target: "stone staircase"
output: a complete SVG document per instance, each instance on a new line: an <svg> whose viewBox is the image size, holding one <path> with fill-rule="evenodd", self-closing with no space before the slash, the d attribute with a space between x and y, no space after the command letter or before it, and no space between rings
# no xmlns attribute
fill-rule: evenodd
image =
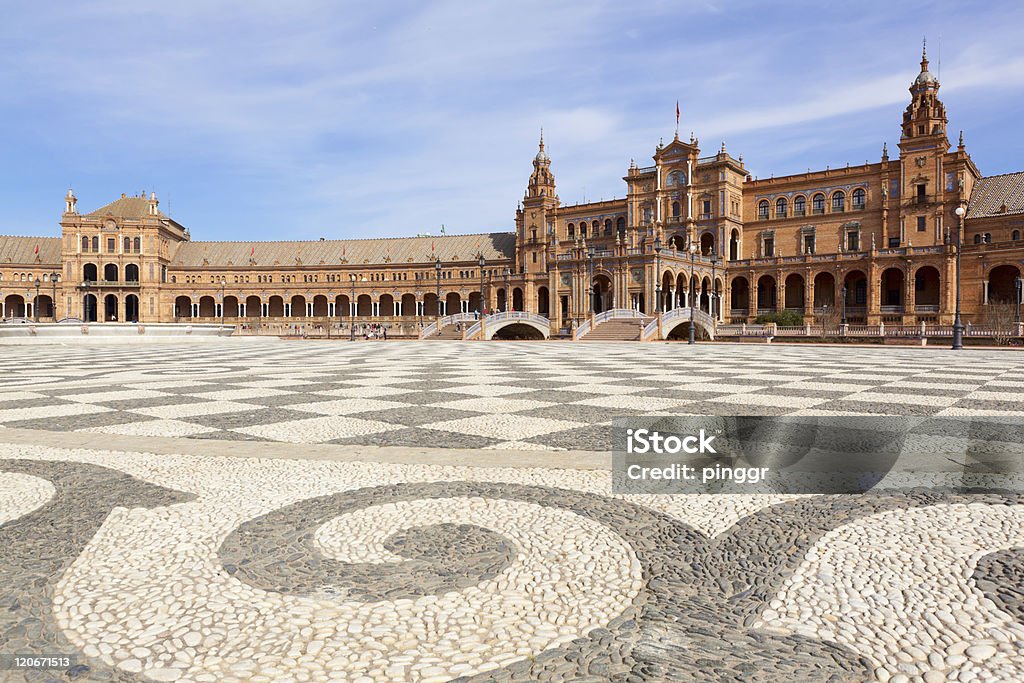
<svg viewBox="0 0 1024 683"><path fill-rule="evenodd" d="M581 341L638 341L643 327L653 318L614 318L598 325L582 337Z"/></svg>
<svg viewBox="0 0 1024 683"><path fill-rule="evenodd" d="M472 325L472 322L463 322L456 324L452 324L442 327L437 334L427 338L429 340L461 340L464 332L468 327Z"/></svg>

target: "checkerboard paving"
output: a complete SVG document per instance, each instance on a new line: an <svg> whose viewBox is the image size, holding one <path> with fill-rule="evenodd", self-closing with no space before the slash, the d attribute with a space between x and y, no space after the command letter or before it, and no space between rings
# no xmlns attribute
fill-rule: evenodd
<svg viewBox="0 0 1024 683"><path fill-rule="evenodd" d="M5 347L0 358L0 426L185 438L477 448L608 450L610 446L610 423L616 416L713 414L730 415L841 414L996 415L1024 416L1024 356L1013 350L950 350L877 347L588 343L338 342L239 341L231 339L197 345L184 342L145 346L110 345Z"/></svg>

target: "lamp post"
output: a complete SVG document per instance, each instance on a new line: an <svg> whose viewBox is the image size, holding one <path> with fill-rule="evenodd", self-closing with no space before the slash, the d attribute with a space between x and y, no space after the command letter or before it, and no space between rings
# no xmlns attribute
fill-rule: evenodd
<svg viewBox="0 0 1024 683"><path fill-rule="evenodd" d="M33 306L34 314L34 320L37 324L39 321L39 313L38 309L39 299L39 293L41 285L41 280L37 277L34 282L36 293L34 302Z"/></svg>
<svg viewBox="0 0 1024 683"><path fill-rule="evenodd" d="M592 314L596 313L597 292L595 284L593 280L593 261L595 254L595 249L592 245L587 248L588 280L588 290L590 294L589 298L590 312Z"/></svg>
<svg viewBox="0 0 1024 683"><path fill-rule="evenodd" d="M964 216L966 212L965 208L961 205L956 208L955 213L959 220L957 228L956 253L956 286L955 315L953 327L952 350L961 350L963 347L963 327L961 319L961 252L963 225Z"/></svg>
<svg viewBox="0 0 1024 683"><path fill-rule="evenodd" d="M350 311L350 341L355 341L355 316L356 308L355 289L357 278L357 274L350 274L351 284Z"/></svg>
<svg viewBox="0 0 1024 683"><path fill-rule="evenodd" d="M694 294L696 293L691 291L690 310L690 321L688 337L688 344L693 345L695 341L694 314ZM694 285L695 256L698 247L696 243L691 241L689 250L691 265L689 289L693 291Z"/></svg>
<svg viewBox="0 0 1024 683"><path fill-rule="evenodd" d="M1019 276L1015 279L1017 300L1015 321L1019 327L1021 320L1021 310L1022 290L1022 286L1024 286L1024 280Z"/></svg>
<svg viewBox="0 0 1024 683"><path fill-rule="evenodd" d="M711 299L710 306L713 323L717 329L717 312L718 300L716 274L716 269L718 262L717 256L712 251L712 257L711 261L712 269L712 278Z"/></svg>
<svg viewBox="0 0 1024 683"><path fill-rule="evenodd" d="M52 297L51 302L53 323L57 323L56 312L56 285L60 278L60 274L54 270L50 275L51 284L52 286Z"/></svg>
<svg viewBox="0 0 1024 683"><path fill-rule="evenodd" d="M661 287L662 277L660 271L660 253L662 249L662 243L659 237L656 236L654 241L655 263L656 286L655 290L656 302L656 313L662 313Z"/></svg>
<svg viewBox="0 0 1024 683"><path fill-rule="evenodd" d="M478 264L480 271L480 291L477 310L478 318L483 315L484 284L484 275L486 263L485 257L480 253L478 259Z"/></svg>
<svg viewBox="0 0 1024 683"><path fill-rule="evenodd" d="M436 314L439 319L441 316L440 283L442 266L439 257L435 259L436 283L436 300L437 307Z"/></svg>
<svg viewBox="0 0 1024 683"><path fill-rule="evenodd" d="M847 289L845 283L841 288L841 319L840 323L844 328L847 324L846 307L847 293Z"/></svg>
<svg viewBox="0 0 1024 683"><path fill-rule="evenodd" d="M504 312L508 312L510 305L510 299L511 295L509 290L510 284L510 277L511 271L509 267L504 268L505 291L506 299L505 301Z"/></svg>
<svg viewBox="0 0 1024 683"><path fill-rule="evenodd" d="M89 298L89 290L90 284L88 280L84 280L81 286L81 290L84 292L83 297L83 311L84 321L82 322L89 323L90 321Z"/></svg>
<svg viewBox="0 0 1024 683"><path fill-rule="evenodd" d="M220 306L221 310L220 323L222 327L224 325L225 317L225 298L226 278L222 277L220 281L221 291L221 297Z"/></svg>

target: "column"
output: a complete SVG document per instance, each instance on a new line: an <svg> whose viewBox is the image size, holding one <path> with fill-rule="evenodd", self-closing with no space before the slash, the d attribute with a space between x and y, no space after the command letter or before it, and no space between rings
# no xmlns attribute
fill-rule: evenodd
<svg viewBox="0 0 1024 683"><path fill-rule="evenodd" d="M239 306L239 317L243 318L246 317L246 304L240 301Z"/></svg>
<svg viewBox="0 0 1024 683"><path fill-rule="evenodd" d="M336 312L335 302L328 301L328 317L333 318Z"/></svg>
<svg viewBox="0 0 1024 683"><path fill-rule="evenodd" d="M915 285L916 281L912 268L908 268L905 278L904 314L916 314L916 289Z"/></svg>
<svg viewBox="0 0 1024 683"><path fill-rule="evenodd" d="M983 305L988 305L989 301L989 279L982 280L982 301Z"/></svg>

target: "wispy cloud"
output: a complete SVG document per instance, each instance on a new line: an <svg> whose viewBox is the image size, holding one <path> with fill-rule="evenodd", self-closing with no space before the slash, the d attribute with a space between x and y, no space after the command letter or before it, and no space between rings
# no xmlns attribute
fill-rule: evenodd
<svg viewBox="0 0 1024 683"><path fill-rule="evenodd" d="M25 5L7 10L0 37L8 47L0 55L0 142L16 163L0 167L0 232L53 225L64 183L73 178L84 206L98 205L126 190L157 188L198 239L412 233L445 225L460 232L509 228L529 172L539 127L544 126L563 202L621 196L629 158L645 164L660 137L671 137L676 98L683 102L683 135L693 130L710 150L724 140L758 172L788 172L877 155L880 139L894 139L916 63L919 32L958 36L944 45L943 94L970 114L976 92L985 92L1011 115L1021 112L1024 59L1016 54L1014 32L1024 13L1011 2L969 8L937 2L927 12L871 1L854 12L839 8L811 8L803 3L779 6L770 18L754 2L648 3L638 6L620 2L554 3L531 0L516 3L412 2L377 4L302 0L285 4L263 0L192 0L175 3L96 0L82 3ZM976 161L1024 150L1000 141L1009 131L981 130L970 136Z"/></svg>

